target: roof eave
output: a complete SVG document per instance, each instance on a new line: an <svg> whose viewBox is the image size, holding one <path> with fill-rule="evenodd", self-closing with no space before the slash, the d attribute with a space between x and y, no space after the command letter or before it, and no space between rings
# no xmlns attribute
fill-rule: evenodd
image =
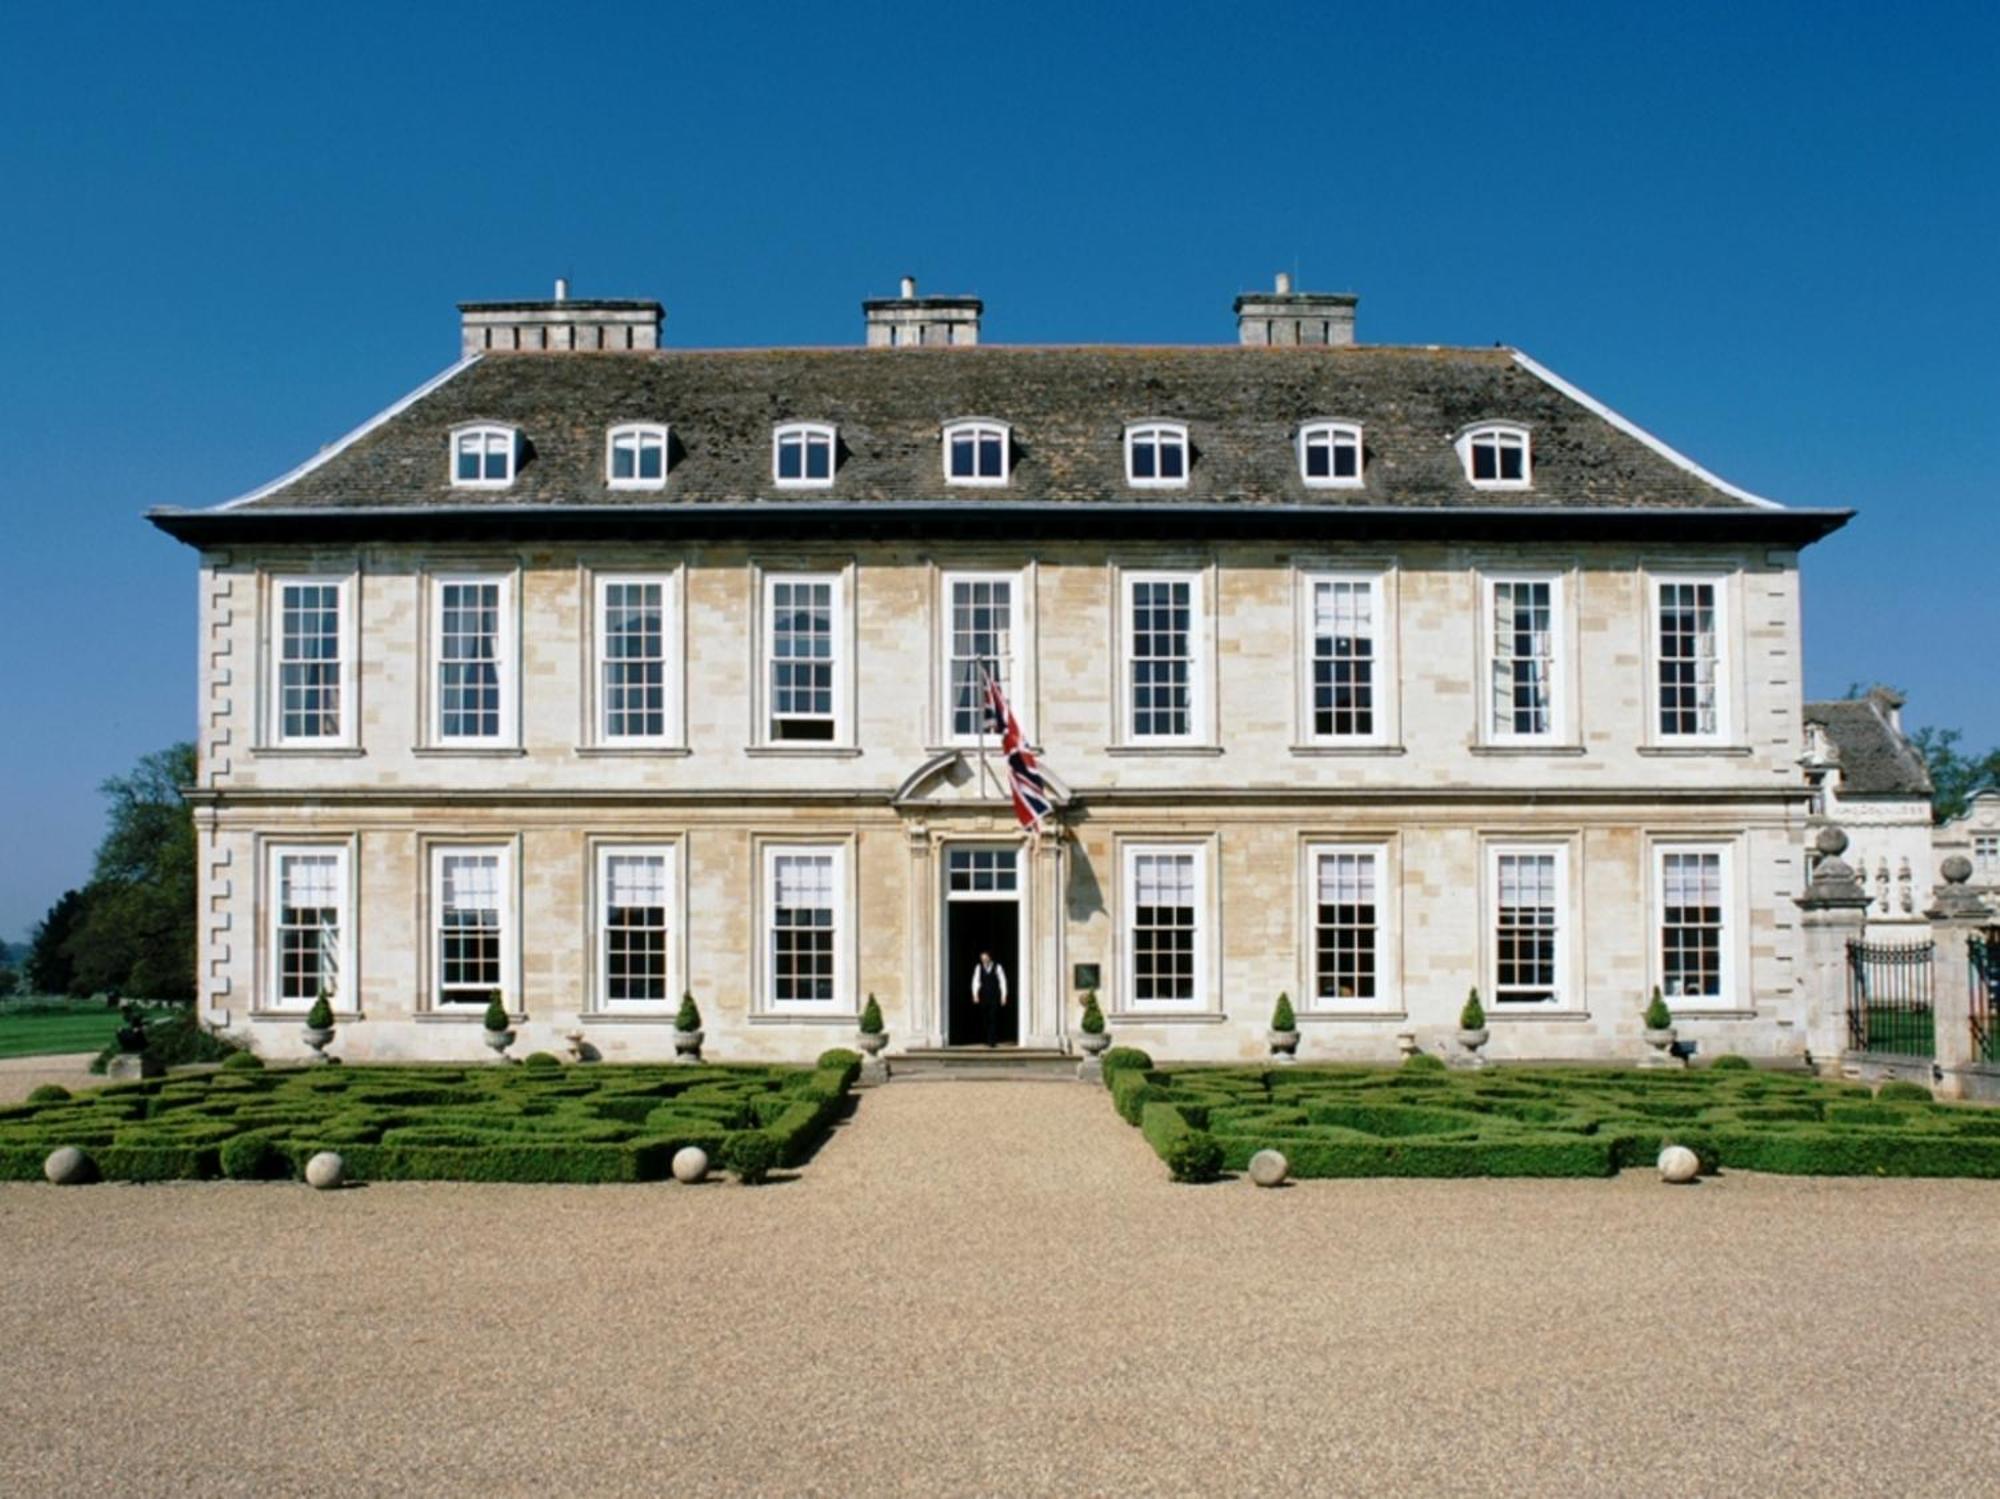
<svg viewBox="0 0 2000 1499"><path fill-rule="evenodd" d="M188 545L341 541L488 539L758 538L807 534L894 538L946 535L1024 541L1172 536L1244 539L1499 541L1625 541L1806 546L1841 528L1855 512L1841 509L1380 506L1183 501L1062 502L1058 501L687 501L657 505L437 505L346 507L258 507L227 510L152 509L146 516L158 528Z"/></svg>

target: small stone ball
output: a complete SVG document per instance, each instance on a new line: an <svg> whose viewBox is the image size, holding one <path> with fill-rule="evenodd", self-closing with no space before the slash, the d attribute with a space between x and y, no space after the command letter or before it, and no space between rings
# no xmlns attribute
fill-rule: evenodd
<svg viewBox="0 0 2000 1499"><path fill-rule="evenodd" d="M1973 865L1965 855L1953 854L1941 862L1941 873L1945 882L1953 884L1964 884L1968 882L1973 872Z"/></svg>
<svg viewBox="0 0 2000 1499"><path fill-rule="evenodd" d="M671 1169L676 1181L686 1184L696 1184L705 1180L709 1167L709 1157L702 1148L694 1146L686 1146L677 1151L672 1158Z"/></svg>
<svg viewBox="0 0 2000 1499"><path fill-rule="evenodd" d="M1285 1155L1275 1149L1263 1149L1253 1154L1248 1163L1248 1173L1253 1183L1260 1187L1275 1187L1284 1182L1289 1174L1289 1163Z"/></svg>
<svg viewBox="0 0 2000 1499"><path fill-rule="evenodd" d="M44 1174L49 1182L56 1185L80 1184L89 1181L91 1176L91 1162L85 1153L77 1147L68 1146L56 1149L45 1159Z"/></svg>
<svg viewBox="0 0 2000 1499"><path fill-rule="evenodd" d="M1682 1184L1694 1181L1700 1172L1699 1158L1691 1149L1677 1145L1669 1145L1662 1150L1658 1159L1658 1167L1662 1181L1673 1184Z"/></svg>
<svg viewBox="0 0 2000 1499"><path fill-rule="evenodd" d="M345 1163L343 1157L333 1151L324 1151L314 1154L308 1161L305 1170L305 1180L311 1187L321 1190L330 1190L340 1188L345 1182Z"/></svg>
<svg viewBox="0 0 2000 1499"><path fill-rule="evenodd" d="M1836 858L1844 852L1850 844L1847 835L1839 827L1829 825L1820 830L1816 838L1816 847L1821 854Z"/></svg>

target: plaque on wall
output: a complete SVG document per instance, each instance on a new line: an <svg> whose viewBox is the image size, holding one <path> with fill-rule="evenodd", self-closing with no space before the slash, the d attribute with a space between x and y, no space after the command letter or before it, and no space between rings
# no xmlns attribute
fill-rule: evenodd
<svg viewBox="0 0 2000 1499"><path fill-rule="evenodd" d="M1073 965L1073 980L1075 989L1081 992L1101 988L1100 973L1100 965L1095 963L1078 963Z"/></svg>

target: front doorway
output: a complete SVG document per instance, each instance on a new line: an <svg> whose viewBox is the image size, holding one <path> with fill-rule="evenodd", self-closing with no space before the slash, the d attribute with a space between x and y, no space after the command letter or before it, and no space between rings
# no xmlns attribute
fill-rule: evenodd
<svg viewBox="0 0 2000 1499"><path fill-rule="evenodd" d="M946 846L946 930L943 1014L946 1018L947 1046L1018 1045L1025 994L1020 969L1020 885L1018 851L1014 846L986 844L952 844ZM973 979L982 952L989 953L1004 972L1008 998L1004 1004L973 1003Z"/></svg>

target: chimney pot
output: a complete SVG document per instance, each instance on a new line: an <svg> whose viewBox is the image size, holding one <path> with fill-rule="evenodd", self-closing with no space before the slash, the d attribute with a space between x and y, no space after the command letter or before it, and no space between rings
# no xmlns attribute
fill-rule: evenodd
<svg viewBox="0 0 2000 1499"><path fill-rule="evenodd" d="M901 278L900 285L900 295L903 300L913 300L916 295L916 277L906 275Z"/></svg>
<svg viewBox="0 0 2000 1499"><path fill-rule="evenodd" d="M1275 278L1275 290L1277 295L1283 296L1292 294L1292 278L1289 272L1279 271Z"/></svg>
<svg viewBox="0 0 2000 1499"><path fill-rule="evenodd" d="M568 282L566 277L559 277L555 279L554 294L554 301L559 302L568 301Z"/></svg>

